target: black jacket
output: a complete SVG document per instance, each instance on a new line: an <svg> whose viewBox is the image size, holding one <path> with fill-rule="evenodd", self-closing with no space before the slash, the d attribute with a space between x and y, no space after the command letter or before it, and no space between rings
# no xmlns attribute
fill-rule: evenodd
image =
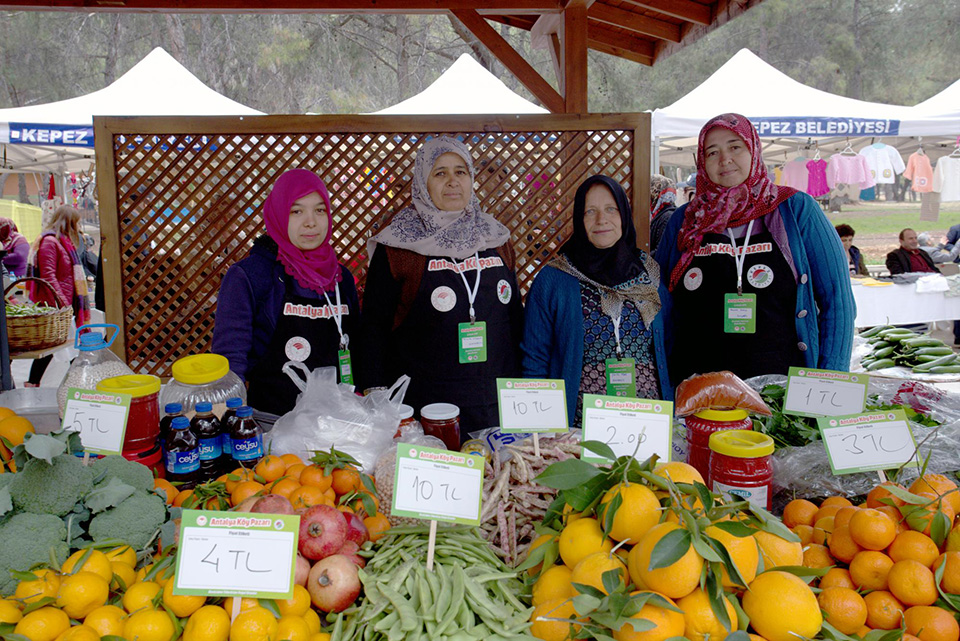
<svg viewBox="0 0 960 641"><path fill-rule="evenodd" d="M907 250L900 248L887 254L886 259L886 265L891 274L899 274L914 271L911 267L911 262ZM940 273L933 261L927 252L919 250L919 254L929 267L929 271L935 273Z"/></svg>

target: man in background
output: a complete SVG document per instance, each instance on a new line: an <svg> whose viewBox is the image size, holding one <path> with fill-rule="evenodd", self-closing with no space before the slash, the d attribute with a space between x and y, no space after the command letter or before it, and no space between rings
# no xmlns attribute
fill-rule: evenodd
<svg viewBox="0 0 960 641"><path fill-rule="evenodd" d="M886 265L891 275L913 272L938 272L933 260L928 253L920 249L916 233L913 229L907 228L899 233L900 248L887 254L886 259Z"/></svg>

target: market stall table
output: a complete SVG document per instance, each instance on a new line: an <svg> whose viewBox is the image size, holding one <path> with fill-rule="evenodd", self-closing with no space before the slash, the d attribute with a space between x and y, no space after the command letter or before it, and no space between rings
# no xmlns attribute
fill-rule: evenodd
<svg viewBox="0 0 960 641"><path fill-rule="evenodd" d="M960 297L945 296L942 292L926 293L917 293L915 284L892 284L880 286L865 285L861 281L853 280L853 291L857 308L855 323L857 327L868 327L886 324L892 325L930 322L960 319Z"/></svg>

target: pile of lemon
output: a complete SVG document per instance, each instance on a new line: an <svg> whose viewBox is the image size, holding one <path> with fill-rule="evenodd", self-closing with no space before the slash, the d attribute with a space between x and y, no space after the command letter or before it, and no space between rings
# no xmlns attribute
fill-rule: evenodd
<svg viewBox="0 0 960 641"><path fill-rule="evenodd" d="M312 609L309 592L297 584L290 599L272 601L273 612L256 599L242 598L239 616L231 622L233 599L229 598L216 606L203 596L173 595L174 574L153 571L152 564L135 570L137 555L128 545L106 550L77 550L59 570L43 569L32 572L34 579L20 581L12 598L0 599L0 624L15 624L13 632L35 641L97 641L108 635L136 641L257 641L269 639L287 639L291 641L329 641L329 634L322 632L319 615Z"/></svg>
<svg viewBox="0 0 960 641"><path fill-rule="evenodd" d="M11 408L0 407L0 474L7 472L16 472L16 468L12 454L12 448L22 444L27 433L35 433L35 429L31 422L24 417L17 415Z"/></svg>

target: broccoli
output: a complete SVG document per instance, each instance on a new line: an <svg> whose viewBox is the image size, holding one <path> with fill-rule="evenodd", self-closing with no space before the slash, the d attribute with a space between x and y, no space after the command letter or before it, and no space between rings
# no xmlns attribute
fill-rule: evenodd
<svg viewBox="0 0 960 641"><path fill-rule="evenodd" d="M69 548L66 542L66 529L62 520L55 516L47 514L19 513L12 516L0 527L0 567L0 596L10 596L14 591L18 581L10 576L10 570L25 571L36 565L55 561L59 564L65 561L69 553Z"/></svg>
<svg viewBox="0 0 960 641"><path fill-rule="evenodd" d="M10 485L16 474L10 473L5 473L0 475L0 488Z"/></svg>
<svg viewBox="0 0 960 641"><path fill-rule="evenodd" d="M14 477L10 484L10 491L15 507L20 511L63 516L70 512L73 508L93 487L93 474L89 468L84 466L79 458L68 454L63 454L53 458L52 466L41 459L30 459Z"/></svg>
<svg viewBox="0 0 960 641"><path fill-rule="evenodd" d="M88 533L95 542L116 539L124 542L139 550L147 546L166 519L167 515L165 501L157 495L138 490L116 507L105 511L95 516L89 524Z"/></svg>
<svg viewBox="0 0 960 641"><path fill-rule="evenodd" d="M119 455L110 455L96 460L91 467L98 486L108 483L111 477L115 477L134 488L149 492L154 488L154 481L151 469L139 463L130 461Z"/></svg>

